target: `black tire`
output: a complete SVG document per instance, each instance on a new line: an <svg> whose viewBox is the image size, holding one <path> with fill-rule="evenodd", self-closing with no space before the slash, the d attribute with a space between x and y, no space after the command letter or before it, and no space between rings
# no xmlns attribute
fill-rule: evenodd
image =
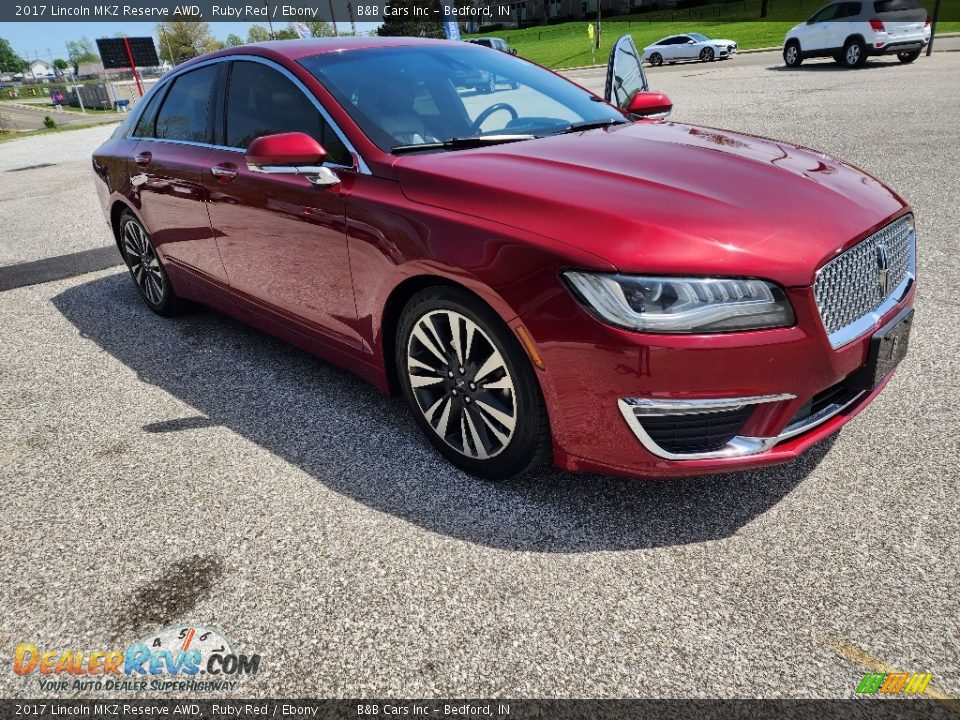
<svg viewBox="0 0 960 720"><path fill-rule="evenodd" d="M803 61L803 58L799 42L795 40L791 40L784 46L783 55L784 61L787 67L797 67L801 65Z"/></svg>
<svg viewBox="0 0 960 720"><path fill-rule="evenodd" d="M845 67L852 68L859 68L863 66L867 59L867 49L862 39L856 37L848 39L844 45L842 53L842 63Z"/></svg>
<svg viewBox="0 0 960 720"><path fill-rule="evenodd" d="M490 480L504 480L524 474L540 465L550 454L550 434L546 409L533 366L517 339L493 311L469 293L455 288L439 287L422 290L409 300L401 315L396 334L396 368L402 393L420 428L437 451L455 465L470 474ZM457 327L457 341L453 341L451 326ZM424 378L417 387L414 378ZM425 336L433 347L422 341Z"/></svg>
<svg viewBox="0 0 960 720"><path fill-rule="evenodd" d="M701 62L711 62L715 60L715 53L713 49L709 47L702 49L699 58Z"/></svg>
<svg viewBox="0 0 960 720"><path fill-rule="evenodd" d="M897 57L899 61L904 64L909 64L913 62L919 58L921 54L921 50L915 50L917 51L898 53Z"/></svg>
<svg viewBox="0 0 960 720"><path fill-rule="evenodd" d="M133 213L126 209L120 219L119 232L121 253L136 287L144 301L151 310L163 317L171 317L181 314L189 307L189 303L175 294L169 279L146 230Z"/></svg>
<svg viewBox="0 0 960 720"><path fill-rule="evenodd" d="M659 66L663 64L663 58L661 54L657 52L650 55L649 61L651 66Z"/></svg>

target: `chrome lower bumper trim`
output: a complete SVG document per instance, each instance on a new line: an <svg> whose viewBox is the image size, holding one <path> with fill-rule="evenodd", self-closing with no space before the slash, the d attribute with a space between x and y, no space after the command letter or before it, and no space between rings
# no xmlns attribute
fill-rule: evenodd
<svg viewBox="0 0 960 720"><path fill-rule="evenodd" d="M644 429L640 419L646 416L685 415L738 409L747 406L795 399L796 395L784 394L718 399L680 399L622 398L618 400L618 407L628 426L643 446L652 454L662 459L678 461L695 460L730 459L760 454L769 450L782 441L803 433L825 422L857 402L865 394L861 392L839 403L834 403L809 416L789 425L778 436L764 437L736 436L720 449L706 452L684 453L671 452L658 445Z"/></svg>

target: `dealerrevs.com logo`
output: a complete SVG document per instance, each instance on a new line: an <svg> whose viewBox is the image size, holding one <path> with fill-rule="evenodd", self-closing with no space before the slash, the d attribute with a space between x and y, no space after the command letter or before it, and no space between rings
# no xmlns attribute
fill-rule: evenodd
<svg viewBox="0 0 960 720"><path fill-rule="evenodd" d="M40 690L76 691L80 690L117 691L170 690L191 692L233 690L241 677L258 674L262 657L258 654L246 655L235 652L232 644L220 630L199 626L171 626L141 639L125 649L99 650L45 649L26 642L16 646L12 670L18 675L37 678Z"/></svg>

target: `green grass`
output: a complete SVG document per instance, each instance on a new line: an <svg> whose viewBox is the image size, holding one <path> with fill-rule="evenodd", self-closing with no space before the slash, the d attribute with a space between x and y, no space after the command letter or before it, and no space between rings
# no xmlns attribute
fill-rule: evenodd
<svg viewBox="0 0 960 720"><path fill-rule="evenodd" d="M53 134L75 130L86 129L103 125L102 123L94 123L90 124L85 124L61 126L54 128L45 128L34 130L23 131L11 130L4 132L0 130L0 143L6 142L30 136Z"/></svg>
<svg viewBox="0 0 960 720"><path fill-rule="evenodd" d="M741 50L780 46L787 31L797 23L799 18L811 15L824 4L824 0L770 0L767 19L759 22L760 0L743 0L739 2L715 4L687 10L661 11L613 18L604 21L599 50L592 54L587 31L587 21L579 21L553 25L542 25L520 30L507 29L466 36L473 37L488 35L504 38L523 57L548 67L558 69L594 64L605 64L612 45L622 34L630 34L640 49L666 36L686 32L699 32L711 37L730 39L737 42ZM960 32L960 22L939 22L938 32ZM924 0L931 11L934 0Z"/></svg>

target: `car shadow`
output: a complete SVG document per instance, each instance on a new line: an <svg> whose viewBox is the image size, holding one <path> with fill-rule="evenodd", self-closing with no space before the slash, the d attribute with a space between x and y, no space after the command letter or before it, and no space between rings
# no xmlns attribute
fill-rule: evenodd
<svg viewBox="0 0 960 720"><path fill-rule="evenodd" d="M886 68L906 67L892 55L892 61L887 59L872 58L859 68L849 68L828 58L819 58L815 60L807 60L798 67L788 67L783 63L765 68L770 71L793 72L857 72L867 70L874 70Z"/></svg>
<svg viewBox="0 0 960 720"><path fill-rule="evenodd" d="M171 452L177 452L177 434L222 425L289 462L332 490L431 531L470 542L503 549L564 553L661 547L726 538L777 503L818 466L833 444L824 440L794 463L762 470L676 480L643 480L576 474L547 469L518 481L490 483L459 472L436 454L423 437L400 398L387 398L356 376L213 311L201 308L170 321L155 316L144 306L125 273L118 273L70 288L52 299L54 306L86 337L136 373L141 381L155 385L197 410L177 419L162 417L130 431L169 436Z"/></svg>

